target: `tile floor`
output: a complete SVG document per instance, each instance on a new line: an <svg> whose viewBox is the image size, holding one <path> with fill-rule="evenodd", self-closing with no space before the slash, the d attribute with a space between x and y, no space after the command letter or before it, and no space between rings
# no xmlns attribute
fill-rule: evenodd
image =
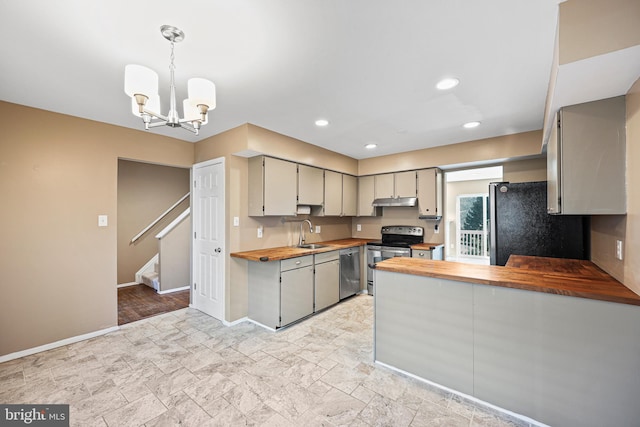
<svg viewBox="0 0 640 427"><path fill-rule="evenodd" d="M244 426L499 426L528 425L519 420L509 419L469 403L460 398L372 363L372 336L373 298L364 295L355 297L298 324L274 333L248 322L229 327L194 309L188 308L125 325L118 331L96 338L0 364L0 403L69 403L71 410L71 426Z"/></svg>

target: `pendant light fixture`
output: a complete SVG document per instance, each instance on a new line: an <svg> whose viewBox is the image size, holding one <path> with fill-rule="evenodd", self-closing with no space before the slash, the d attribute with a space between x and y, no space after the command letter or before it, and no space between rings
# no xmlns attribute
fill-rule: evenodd
<svg viewBox="0 0 640 427"><path fill-rule="evenodd" d="M185 37L184 32L174 26L164 25L160 28L162 34L171 44L170 67L170 98L169 113L165 116L161 114L160 101L158 93L158 74L149 68L140 65L130 64L125 67L125 75L124 92L132 98L132 114L142 118L146 130L155 127L166 125L172 127L180 127L198 135L200 127L208 122L208 111L216 108L216 96L214 83L206 79L200 78L193 78L188 80L188 98L183 101L183 108L184 118L180 119L177 111L176 104L174 74L175 67L174 62L174 44L182 41Z"/></svg>

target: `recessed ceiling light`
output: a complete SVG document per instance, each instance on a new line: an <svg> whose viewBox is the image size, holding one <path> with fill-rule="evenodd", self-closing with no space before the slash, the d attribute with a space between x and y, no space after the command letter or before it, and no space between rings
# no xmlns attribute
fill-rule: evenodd
<svg viewBox="0 0 640 427"><path fill-rule="evenodd" d="M473 122L468 122L464 124L463 123L463 127L469 129L477 127L482 123L478 121L471 121Z"/></svg>
<svg viewBox="0 0 640 427"><path fill-rule="evenodd" d="M321 127L327 126L329 124L328 120L324 119L319 119L315 121L315 125Z"/></svg>
<svg viewBox="0 0 640 427"><path fill-rule="evenodd" d="M377 144L373 143L369 143L365 145L365 148L368 149L373 149L377 147Z"/></svg>
<svg viewBox="0 0 640 427"><path fill-rule="evenodd" d="M445 90L450 89L457 86L459 84L459 80L456 78L446 78L441 80L437 83L436 88L440 90Z"/></svg>

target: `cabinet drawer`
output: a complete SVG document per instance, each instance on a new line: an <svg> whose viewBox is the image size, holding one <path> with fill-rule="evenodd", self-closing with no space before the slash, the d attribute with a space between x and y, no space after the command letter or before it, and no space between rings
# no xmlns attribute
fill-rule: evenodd
<svg viewBox="0 0 640 427"><path fill-rule="evenodd" d="M281 271L285 271L312 265L313 263L313 255L308 255L306 256L298 257L282 260L281 261Z"/></svg>
<svg viewBox="0 0 640 427"><path fill-rule="evenodd" d="M412 250L412 258L428 259L432 259L432 250Z"/></svg>
<svg viewBox="0 0 640 427"><path fill-rule="evenodd" d="M323 253L315 254L315 263L317 264L340 259L339 258L339 251L335 251L327 252Z"/></svg>

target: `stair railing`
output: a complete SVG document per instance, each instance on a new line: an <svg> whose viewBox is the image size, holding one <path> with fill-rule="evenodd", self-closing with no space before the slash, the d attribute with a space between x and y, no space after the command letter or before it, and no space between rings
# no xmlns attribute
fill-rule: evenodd
<svg viewBox="0 0 640 427"><path fill-rule="evenodd" d="M134 243L139 239L159 222L174 209L188 197L190 196L190 192L188 192L175 203L168 209L157 218L148 225L141 231L132 238L130 242L130 245Z"/></svg>

